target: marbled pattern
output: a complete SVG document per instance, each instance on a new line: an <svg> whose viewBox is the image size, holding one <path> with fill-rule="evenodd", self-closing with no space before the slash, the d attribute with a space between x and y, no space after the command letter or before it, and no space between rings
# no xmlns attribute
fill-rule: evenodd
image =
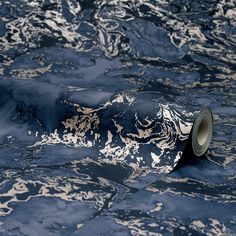
<svg viewBox="0 0 236 236"><path fill-rule="evenodd" d="M193 235L236 235L236 209L236 100L236 4L234 0L195 1L183 0L111 0L107 1L67 0L18 0L0 1L0 207L0 235ZM210 106L214 114L214 129L212 142L208 152L203 158L191 159L181 167L170 173L182 155L194 117L199 109L205 105Z"/></svg>

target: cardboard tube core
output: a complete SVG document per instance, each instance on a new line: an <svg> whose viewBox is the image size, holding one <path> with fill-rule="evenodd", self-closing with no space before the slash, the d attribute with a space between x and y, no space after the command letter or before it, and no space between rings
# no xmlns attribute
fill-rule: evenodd
<svg viewBox="0 0 236 236"><path fill-rule="evenodd" d="M209 129L208 125L209 127L207 120L205 119L203 119L200 124L197 131L197 140L199 144L200 145L202 145L207 141Z"/></svg>
<svg viewBox="0 0 236 236"><path fill-rule="evenodd" d="M209 146L211 139L212 135L213 121L213 116L211 111L210 108L206 107L204 107L200 112L196 118L193 125L192 134L192 147L193 151L196 156L200 156L204 154L207 150Z"/></svg>

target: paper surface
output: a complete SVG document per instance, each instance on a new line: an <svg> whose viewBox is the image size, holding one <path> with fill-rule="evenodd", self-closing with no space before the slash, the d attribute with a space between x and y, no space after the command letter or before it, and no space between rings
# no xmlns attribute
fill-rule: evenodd
<svg viewBox="0 0 236 236"><path fill-rule="evenodd" d="M187 1L116 0L112 1L60 0L5 0L0 2L0 235L136 235L231 235L235 234L236 157L235 66L235 1ZM193 158L188 154L183 165L171 172L179 160L187 142L192 125L201 108L206 106L210 107L214 114L213 138L208 152L204 157Z"/></svg>

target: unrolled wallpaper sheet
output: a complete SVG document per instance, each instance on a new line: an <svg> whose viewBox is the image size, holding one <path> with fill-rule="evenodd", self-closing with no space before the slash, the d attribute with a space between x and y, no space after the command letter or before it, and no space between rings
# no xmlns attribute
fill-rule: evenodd
<svg viewBox="0 0 236 236"><path fill-rule="evenodd" d="M1 137L3 141L1 161L2 165L10 169L14 167L15 171L9 173L10 180L3 184L1 216L9 215L14 209L12 202L23 202L35 197L56 197L69 201L92 201L99 210L112 196L112 188L106 192L106 188L111 188L109 181L103 178L113 180L119 184L124 184L128 187L140 189L144 187L173 170L181 159L186 159L202 155L206 152L210 142L212 133L212 114L209 108L205 107L200 111L188 112L183 106L172 104L168 102L159 103L151 93L143 93L134 91L109 92L102 90L93 90L86 88L60 88L56 90L47 85L42 85L34 81L2 80L0 85L1 93ZM23 177L17 177L21 172L25 173ZM73 171L79 176L70 176ZM61 170L70 166L69 170ZM61 172L59 176L53 172ZM99 192L105 188L105 193ZM16 178L12 181L12 174Z"/></svg>
<svg viewBox="0 0 236 236"><path fill-rule="evenodd" d="M236 129L235 96L236 92L235 73L236 64L235 49L235 0L200 1L162 0L94 0L0 0L0 235L51 236L66 235L70 236L125 235L143 236L150 235L235 235L236 229L236 164Z"/></svg>

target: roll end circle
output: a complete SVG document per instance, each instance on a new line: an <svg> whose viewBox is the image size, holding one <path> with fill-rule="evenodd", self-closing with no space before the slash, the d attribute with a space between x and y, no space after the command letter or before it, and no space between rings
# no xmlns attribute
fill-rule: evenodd
<svg viewBox="0 0 236 236"><path fill-rule="evenodd" d="M210 144L211 138L212 138L213 124L213 115L211 109L208 107L204 107L199 113L194 122L192 132L192 147L193 151L196 156L202 156L207 150Z"/></svg>

